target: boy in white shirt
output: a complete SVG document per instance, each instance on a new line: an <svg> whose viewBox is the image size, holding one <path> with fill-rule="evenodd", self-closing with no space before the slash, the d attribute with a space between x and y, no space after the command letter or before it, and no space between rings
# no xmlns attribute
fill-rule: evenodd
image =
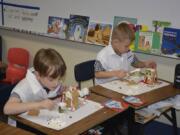
<svg viewBox="0 0 180 135"><path fill-rule="evenodd" d="M21 113L32 110L47 109L52 109L55 105L55 101L54 101L48 98L50 98L55 97L61 93L63 89L63 87L60 82L61 78L65 75L66 69L66 65L62 57L58 52L53 49L40 49L36 54L34 59L33 64L34 67L28 70L25 78L19 82L16 86L12 91L9 99L5 105L4 108L4 113L8 115Z"/></svg>
<svg viewBox="0 0 180 135"><path fill-rule="evenodd" d="M116 79L120 79L126 76L127 74L130 70L130 66L132 66L138 68L142 68L146 67L151 68L156 68L156 63L153 61L147 60L149 61L142 61L138 60L138 59L133 52L131 52L129 48L131 43L134 41L135 37L134 31L129 25L125 23L121 23L113 29L112 36L111 45L109 45L104 48L98 53L95 64L95 82L96 84L100 84L108 82Z"/></svg>

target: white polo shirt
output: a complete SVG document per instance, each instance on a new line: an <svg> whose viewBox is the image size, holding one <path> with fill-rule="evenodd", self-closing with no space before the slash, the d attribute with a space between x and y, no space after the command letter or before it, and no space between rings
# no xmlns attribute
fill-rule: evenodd
<svg viewBox="0 0 180 135"><path fill-rule="evenodd" d="M130 51L121 55L121 56L116 54L113 49L111 45L108 45L99 52L96 59L96 60L98 63L99 61L101 66L98 65L100 64L95 63L95 71L105 71L122 70L129 71L131 66L131 64L134 60L134 54ZM99 84L103 83L117 79L119 78L115 77L111 77L113 78L108 78L104 79L96 78L95 79L96 84Z"/></svg>
<svg viewBox="0 0 180 135"><path fill-rule="evenodd" d="M25 78L19 82L16 86L12 91L11 94L15 93L16 94L19 96L22 102L23 102L40 101L44 99L47 99L48 98L57 96L57 92L58 92L61 86L60 84L55 90L49 91L49 93L47 93L47 92L40 83L37 79L34 73L32 72L34 72L34 68L32 68L28 70Z"/></svg>

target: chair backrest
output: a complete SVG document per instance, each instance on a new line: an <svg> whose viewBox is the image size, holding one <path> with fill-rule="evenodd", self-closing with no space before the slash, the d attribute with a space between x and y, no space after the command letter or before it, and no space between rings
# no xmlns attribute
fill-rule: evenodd
<svg viewBox="0 0 180 135"><path fill-rule="evenodd" d="M6 77L4 81L9 82L12 84L17 82L24 78L26 74L29 64L29 53L26 49L20 48L10 48L8 51L8 66L6 72Z"/></svg>
<svg viewBox="0 0 180 135"><path fill-rule="evenodd" d="M2 61L2 37L0 35L0 61Z"/></svg>
<svg viewBox="0 0 180 135"><path fill-rule="evenodd" d="M29 53L26 49L20 48L10 48L8 51L8 57L7 55L8 59L9 64L15 65L14 64L27 68L29 64Z"/></svg>
<svg viewBox="0 0 180 135"><path fill-rule="evenodd" d="M95 60L91 60L87 61L80 63L76 65L75 64L74 71L75 79L78 83L80 90L81 88L81 83L82 81L86 81L92 79L93 81L93 85L95 84L94 81L94 66Z"/></svg>

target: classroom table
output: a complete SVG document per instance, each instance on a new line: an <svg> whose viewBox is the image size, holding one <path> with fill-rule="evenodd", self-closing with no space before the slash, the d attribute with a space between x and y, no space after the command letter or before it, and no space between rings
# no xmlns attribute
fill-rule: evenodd
<svg viewBox="0 0 180 135"><path fill-rule="evenodd" d="M0 134L3 135L8 135L6 134L11 135L16 135L14 134L19 135L36 135L32 133L21 129L19 128L14 127L2 122L0 122Z"/></svg>
<svg viewBox="0 0 180 135"><path fill-rule="evenodd" d="M114 111L110 109L104 107L98 111L79 121L61 130L54 130L37 124L27 120L21 117L17 116L10 116L14 119L19 123L23 123L22 124L33 128L39 131L43 134L54 135L76 135L81 134L89 129L110 119L118 115L120 113L115 111ZM108 98L92 93L91 93L88 99L90 99L94 101L102 103L108 100Z"/></svg>
<svg viewBox="0 0 180 135"><path fill-rule="evenodd" d="M174 96L178 94L180 94L180 90L174 88L172 84L171 84L167 86L166 86L153 90L149 92L138 95L136 96L139 98L145 103L140 106L135 106L130 104L130 110L129 108L130 113L129 118L129 125L128 134L131 135L135 134L137 133L132 131L135 131L131 129L134 129L135 121L135 111L136 109L140 109L147 106L152 104L166 99ZM122 99L122 98L124 95L114 91L110 90L99 85L93 87L92 88L91 86L90 91L108 98L117 99L117 100ZM177 124L176 120L175 109L172 109L172 122L174 129L174 134L177 135Z"/></svg>

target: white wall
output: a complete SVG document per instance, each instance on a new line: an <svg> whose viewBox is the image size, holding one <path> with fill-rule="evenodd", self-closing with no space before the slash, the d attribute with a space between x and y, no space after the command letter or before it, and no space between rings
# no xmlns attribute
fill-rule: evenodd
<svg viewBox="0 0 180 135"><path fill-rule="evenodd" d="M25 9L8 6L7 7L8 9L11 8L14 10L18 10L18 13L15 14L10 12L11 15L5 13L4 17L5 25L6 26L35 31L38 32L47 33L48 16L54 16L68 18L70 14L75 14L88 16L90 17L90 21L94 21L108 23L113 24L113 20L114 16L120 16L138 18L138 24L147 24L152 30L152 20L157 20L168 21L172 22L172 27L180 28L180 20L179 16L180 8L179 10L180 0L170 0L172 1L166 0L138 0L133 1L131 0L75 0L77 1L71 0L3 0L6 2L18 4L27 5L38 7L40 7L40 10L38 10L38 16L34 18L33 22L30 23L21 19L13 19L13 17L18 16L21 18L21 15L24 16L24 14L19 14L25 10ZM10 16L13 15L10 20ZM0 19L1 22L1 16Z"/></svg>
<svg viewBox="0 0 180 135"><path fill-rule="evenodd" d="M75 83L73 71L74 69L74 65L83 61L85 61L89 59L95 59L97 52L101 50L102 46L97 46L84 44L76 42L55 39L44 37L32 35L28 35L21 33L3 30L0 29L0 35L3 35L3 59L6 63L7 59L6 57L7 53L7 50L11 47L20 47L25 48L28 50L29 50L31 58L30 59L30 65L32 65L33 56L34 56L38 49L39 50L41 48L53 48L57 50L63 57L66 62L68 69L67 67L67 71L65 83L69 84L67 85L73 84Z"/></svg>

